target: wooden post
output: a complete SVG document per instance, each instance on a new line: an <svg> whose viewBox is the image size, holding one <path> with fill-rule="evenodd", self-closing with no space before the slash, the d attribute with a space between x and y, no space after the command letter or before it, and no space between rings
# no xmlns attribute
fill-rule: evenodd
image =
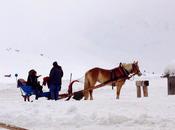
<svg viewBox="0 0 175 130"><path fill-rule="evenodd" d="M141 90L143 89L143 95L144 97L148 97L148 87L146 86L149 86L149 81L145 80L146 81L136 81L137 91L137 97L140 98L141 96ZM141 88L142 86L142 89Z"/></svg>
<svg viewBox="0 0 175 130"><path fill-rule="evenodd" d="M137 97L140 98L141 96L141 81L136 81L137 93Z"/></svg>
<svg viewBox="0 0 175 130"><path fill-rule="evenodd" d="M137 86L137 97L140 98L141 96L141 86Z"/></svg>
<svg viewBox="0 0 175 130"><path fill-rule="evenodd" d="M144 97L148 97L148 87L147 86L143 86L143 93Z"/></svg>
<svg viewBox="0 0 175 130"><path fill-rule="evenodd" d="M72 80L72 73L70 73L70 84Z"/></svg>
<svg viewBox="0 0 175 130"><path fill-rule="evenodd" d="M149 86L149 81L147 80L143 81L142 80L143 91L144 97L148 97L148 87L146 86Z"/></svg>

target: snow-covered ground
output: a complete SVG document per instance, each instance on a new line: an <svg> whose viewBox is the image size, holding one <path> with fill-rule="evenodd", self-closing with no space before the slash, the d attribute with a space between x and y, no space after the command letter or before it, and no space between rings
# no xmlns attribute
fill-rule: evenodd
<svg viewBox="0 0 175 130"><path fill-rule="evenodd" d="M171 130L175 128L175 96L167 96L167 83L166 79L161 79L160 75L169 73L173 76L175 72L174 65L167 65L172 62L175 63L174 55L175 41L175 1L173 0L91 0L70 0L66 1L52 0L0 0L0 14L1 18L0 23L0 60L0 123L4 123L18 126L34 130L100 130ZM63 81L69 79L70 73L73 73L73 78L78 78L84 75L87 70L95 66L110 69L116 67L120 62L129 63L138 59L140 70L150 76L142 78L150 80L149 93L149 97L145 98L136 98L136 92L135 79L131 81L127 81L123 87L121 93L120 100L115 100L115 91L109 86L94 90L94 101L79 101L71 100L67 102L63 100L53 101L42 98L36 101L32 95L33 102L24 102L21 96L19 88L16 87L14 74L18 74L21 77L26 79L29 70L34 69L43 76L47 76L55 59L61 65L64 71ZM69 81L63 83L62 92L65 94ZM74 85L77 90L83 87L83 83ZM4 77L4 75L11 75L11 78ZM48 91L46 87L44 91Z"/></svg>
<svg viewBox="0 0 175 130"><path fill-rule="evenodd" d="M57 101L53 101L42 98L38 100L34 100L34 97L32 95L33 102L24 102L20 94L20 90L16 88L16 84L0 84L0 103L0 122L23 127L28 129L37 130L53 130L57 129L62 130L99 130L97 129L106 130L112 130L116 129L127 130L169 130L174 129L175 125L175 116L174 112L175 108L175 96L167 96L167 80L156 77L149 78L150 84L148 91L149 91L149 97L137 98L136 93L135 79L131 81L127 81L122 90L121 95L119 100L115 100L115 91L111 89L111 86L107 86L103 88L98 89L94 91L94 101L83 101L85 100L77 101L73 100L67 101L61 100ZM66 89L68 82L63 85L62 93L64 93ZM75 88L78 86L82 86L81 82L80 84L75 84Z"/></svg>

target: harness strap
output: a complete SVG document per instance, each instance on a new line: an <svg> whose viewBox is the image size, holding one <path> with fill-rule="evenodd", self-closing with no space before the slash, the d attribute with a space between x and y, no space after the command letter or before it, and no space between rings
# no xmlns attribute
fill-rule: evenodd
<svg viewBox="0 0 175 130"><path fill-rule="evenodd" d="M120 63L119 67L116 68L111 70L111 77L109 81L114 81L120 79L121 78L130 79L133 75L130 77L129 74L130 74ZM113 82L112 85L113 86L115 86L115 82Z"/></svg>
<svg viewBox="0 0 175 130"><path fill-rule="evenodd" d="M120 78L124 78L126 74L125 73L122 66L120 66L116 68L111 70L111 77L109 81L107 82L111 81L115 81L119 79ZM115 86L115 82L112 82L112 87L114 87Z"/></svg>
<svg viewBox="0 0 175 130"><path fill-rule="evenodd" d="M118 76L117 77L116 72L118 68L114 68L116 69L112 69L111 72L111 80L115 80Z"/></svg>
<svg viewBox="0 0 175 130"><path fill-rule="evenodd" d="M117 69L112 69L111 72L111 79L110 80L112 81L117 79L116 72L115 74L116 70ZM112 84L112 87L116 86L115 85L114 81Z"/></svg>
<svg viewBox="0 0 175 130"><path fill-rule="evenodd" d="M123 67L121 67L123 72L125 76L125 77L129 78L129 74L131 74Z"/></svg>

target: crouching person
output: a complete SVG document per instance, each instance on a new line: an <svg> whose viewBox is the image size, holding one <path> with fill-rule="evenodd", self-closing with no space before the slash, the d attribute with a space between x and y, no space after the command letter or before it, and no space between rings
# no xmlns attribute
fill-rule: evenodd
<svg viewBox="0 0 175 130"><path fill-rule="evenodd" d="M58 100L59 92L61 89L61 85L62 81L61 81L63 76L63 72L62 67L57 64L57 62L53 62L53 66L50 72L49 77L49 82L50 96L52 97L49 97L53 100Z"/></svg>

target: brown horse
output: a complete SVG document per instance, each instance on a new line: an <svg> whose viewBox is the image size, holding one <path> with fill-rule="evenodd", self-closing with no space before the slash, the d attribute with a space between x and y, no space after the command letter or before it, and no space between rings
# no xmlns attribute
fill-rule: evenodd
<svg viewBox="0 0 175 130"><path fill-rule="evenodd" d="M97 68L97 67L90 70L86 72L85 76L84 89L84 98L86 101L89 97L90 94L90 100L93 100L93 95L92 97L93 89L93 88L97 82L102 83L113 81L114 81L114 86L117 86L116 93L116 98L119 99L120 91L122 87L126 80L127 79L128 79L132 76L136 75L140 76L142 75L139 69L138 62L133 62L135 63L126 64L122 64L120 63L119 67L115 68L111 70L101 69L103 68Z"/></svg>

